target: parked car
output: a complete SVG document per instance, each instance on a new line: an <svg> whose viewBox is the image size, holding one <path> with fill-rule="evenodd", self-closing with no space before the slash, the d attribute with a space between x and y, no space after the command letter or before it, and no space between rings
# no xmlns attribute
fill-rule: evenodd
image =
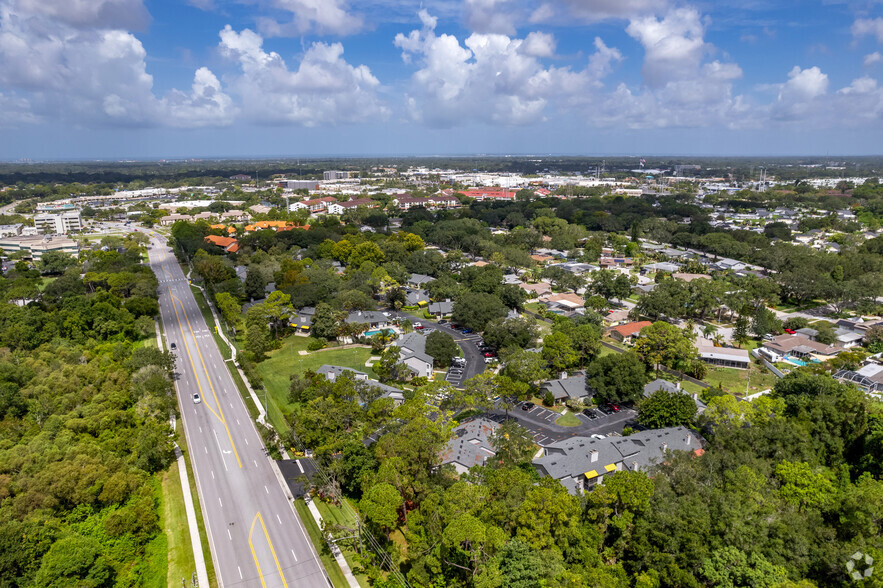
<svg viewBox="0 0 883 588"><path fill-rule="evenodd" d="M198 404L201 403L201 398L199 394L198 393L194 393L192 398L194 404Z"/></svg>
<svg viewBox="0 0 883 588"><path fill-rule="evenodd" d="M455 323L450 323L449 327L455 330L460 330L461 328L461 326Z"/></svg>
<svg viewBox="0 0 883 588"><path fill-rule="evenodd" d="M620 406L614 403L608 403L608 405L607 405L612 412L619 412L620 410Z"/></svg>
<svg viewBox="0 0 883 588"><path fill-rule="evenodd" d="M489 358L491 358L496 357L496 353L489 351L488 351L484 353L484 357Z"/></svg>
<svg viewBox="0 0 883 588"><path fill-rule="evenodd" d="M587 416L590 420L596 420L599 418L597 414L591 409L587 409L589 408L583 410L583 414Z"/></svg>
<svg viewBox="0 0 883 588"><path fill-rule="evenodd" d="M604 414L607 415L613 414L614 411L608 406L606 405L601 405L597 407L599 411Z"/></svg>
<svg viewBox="0 0 883 588"><path fill-rule="evenodd" d="M787 329L786 327L785 332L786 332L793 335L797 332L791 329Z"/></svg>
<svg viewBox="0 0 883 588"><path fill-rule="evenodd" d="M423 330L425 327L419 322L417 322L413 324L414 329L417 330Z"/></svg>
<svg viewBox="0 0 883 588"><path fill-rule="evenodd" d="M521 409L525 411L528 411L534 408L535 404L531 402L526 402L521 405Z"/></svg>
<svg viewBox="0 0 883 588"><path fill-rule="evenodd" d="M461 329L461 333L465 334L469 334L473 332L473 329L466 327L468 328L465 328Z"/></svg>
<svg viewBox="0 0 883 588"><path fill-rule="evenodd" d="M439 319L437 322L437 324L442 325L446 324L449 322L445 319Z"/></svg>
<svg viewBox="0 0 883 588"><path fill-rule="evenodd" d="M598 434L593 434L592 433L591 438L598 439L604 439L605 437L604 435Z"/></svg>

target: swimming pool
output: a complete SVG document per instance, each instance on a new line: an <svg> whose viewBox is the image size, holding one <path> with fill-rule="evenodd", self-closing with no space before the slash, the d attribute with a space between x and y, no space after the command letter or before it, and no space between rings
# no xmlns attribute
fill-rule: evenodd
<svg viewBox="0 0 883 588"><path fill-rule="evenodd" d="M395 333L394 329L388 328L384 329L378 329L366 331L365 335L370 337L375 335L382 334L390 335Z"/></svg>
<svg viewBox="0 0 883 588"><path fill-rule="evenodd" d="M809 365L804 361L790 356L785 358L785 360L799 366L804 366ZM811 359L809 363L820 363L820 361L816 359Z"/></svg>

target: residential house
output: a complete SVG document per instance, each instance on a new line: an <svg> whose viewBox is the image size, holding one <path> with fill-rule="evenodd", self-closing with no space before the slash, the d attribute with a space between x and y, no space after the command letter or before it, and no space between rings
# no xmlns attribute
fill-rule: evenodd
<svg viewBox="0 0 883 588"><path fill-rule="evenodd" d="M629 344L633 342L643 328L653 324L649 321L641 321L637 322L631 322L613 327L608 330L608 334L614 339L622 343Z"/></svg>
<svg viewBox="0 0 883 588"><path fill-rule="evenodd" d="M678 271L680 268L680 264L669 262L656 262L658 263L647 264L641 267L641 273L645 273L649 271L673 273Z"/></svg>
<svg viewBox="0 0 883 588"><path fill-rule="evenodd" d="M681 280L685 282L690 282L697 279L706 279L710 280L712 278L709 276L704 274L684 273L676 272L671 275L675 279Z"/></svg>
<svg viewBox="0 0 883 588"><path fill-rule="evenodd" d="M405 302L406 306L428 306L430 299L430 297L427 291L420 289L405 288L404 291L406 300Z"/></svg>
<svg viewBox="0 0 883 588"><path fill-rule="evenodd" d="M220 220L227 222L245 222L249 220L250 216L247 212L240 210L234 209L220 214Z"/></svg>
<svg viewBox="0 0 883 588"><path fill-rule="evenodd" d="M796 333L806 337L812 341L816 341L819 333L818 330L809 327L805 327L797 330L796 329Z"/></svg>
<svg viewBox="0 0 883 588"><path fill-rule="evenodd" d="M378 203L370 198L361 198L343 202L330 203L327 207L328 214L341 215L348 210L353 210L360 207L373 208L377 207Z"/></svg>
<svg viewBox="0 0 883 588"><path fill-rule="evenodd" d="M610 326L616 326L628 322L629 310L627 309L621 309L617 310L613 310L601 316L605 325Z"/></svg>
<svg viewBox="0 0 883 588"><path fill-rule="evenodd" d="M225 252L232 253L236 253L239 249L238 241L234 238L230 237L225 237L214 235L209 235L205 237L205 241L222 248Z"/></svg>
<svg viewBox="0 0 883 588"><path fill-rule="evenodd" d="M645 385L643 392L644 397L648 397L659 391L665 391L674 394L682 394L691 396L697 408L697 414L702 414L706 410L707 406L699 397L696 393L691 394L687 392L681 387L680 382L674 383L659 378Z"/></svg>
<svg viewBox="0 0 883 588"><path fill-rule="evenodd" d="M387 398L391 398L396 406L401 405L404 401L404 395L402 390L370 378L368 374L351 368L326 364L320 367L315 373L325 376L328 381L333 382L340 376L346 373L350 373L354 380L364 383L373 388L377 388L381 393L378 399Z"/></svg>
<svg viewBox="0 0 883 588"><path fill-rule="evenodd" d="M465 190L460 193L469 198L473 198L478 201L489 200L493 200L514 201L516 192L500 188L479 188L481 189Z"/></svg>
<svg viewBox="0 0 883 588"><path fill-rule="evenodd" d="M292 203L289 208L290 211L295 211L301 209L306 209L312 214L317 214L326 212L329 205L336 203L338 199L331 197L320 197L322 198L313 199Z"/></svg>
<svg viewBox="0 0 883 588"><path fill-rule="evenodd" d="M446 317L451 315L453 311L453 302L449 299L437 302L430 302L427 309L430 314L434 315L438 318Z"/></svg>
<svg viewBox="0 0 883 588"><path fill-rule="evenodd" d="M529 299L538 298L538 297L552 294L552 288L551 284L544 282L540 282L535 284L531 284L519 283L518 286L528 293Z"/></svg>
<svg viewBox="0 0 883 588"><path fill-rule="evenodd" d="M401 349L400 362L407 366L415 377L431 377L434 365L434 359L426 353L425 349L426 343L426 337L422 333L412 332L413 333L402 334L397 338L393 344Z"/></svg>
<svg viewBox="0 0 883 588"><path fill-rule="evenodd" d="M577 401L584 401L590 399L592 395L587 391L586 376L583 371L568 377L565 371L561 378L543 382L540 387L543 392L551 392L557 404L568 400Z"/></svg>
<svg viewBox="0 0 883 588"><path fill-rule="evenodd" d="M269 213L272 209L272 207L260 204L259 204L248 207L248 209L254 214L265 214Z"/></svg>
<svg viewBox="0 0 883 588"><path fill-rule="evenodd" d="M548 294L540 297L540 302L544 304L549 311L556 312L561 312L566 313L584 311L585 307L584 299L580 296L574 293L563 293L559 294Z"/></svg>
<svg viewBox="0 0 883 588"><path fill-rule="evenodd" d="M667 451L690 451L699 456L703 452L701 437L683 426L669 428L638 432L626 437L609 437L601 439L579 436L556 442L543 447L543 456L533 461L534 467L541 476L548 476L558 480L573 494L578 495L603 481L604 476L619 471L644 471L653 466L662 463Z"/></svg>
<svg viewBox="0 0 883 588"><path fill-rule="evenodd" d="M842 382L852 384L865 392L875 396L883 396L883 366L875 363L870 363L855 371L847 370L840 370L834 374L834 378Z"/></svg>
<svg viewBox="0 0 883 588"><path fill-rule="evenodd" d="M370 330L388 328L390 325L390 318L382 312L376 311L351 311L346 319L347 323L352 323L367 324Z"/></svg>
<svg viewBox="0 0 883 588"><path fill-rule="evenodd" d="M472 466L484 465L487 459L491 458L495 455L495 451L490 442L490 435L501 426L496 422L482 417L468 420L462 423L453 431L452 438L440 453L441 463L453 465L458 475L465 474Z"/></svg>
<svg viewBox="0 0 883 588"><path fill-rule="evenodd" d="M705 340L699 340L697 343L697 349L699 358L706 363L722 367L726 367L742 369L748 369L750 366L750 356L747 350L730 347L716 347Z"/></svg>
<svg viewBox="0 0 883 588"><path fill-rule="evenodd" d="M426 284L435 280L434 277L422 274L412 273L408 279L407 284L410 288L421 289L425 288Z"/></svg>
<svg viewBox="0 0 883 588"><path fill-rule="evenodd" d="M802 335L783 334L773 338L772 340L763 342L763 347L774 360L781 358L790 359L795 358L801 361L805 359L823 361L828 359L843 351L843 347L839 345L826 345L810 339Z"/></svg>
<svg viewBox="0 0 883 588"><path fill-rule="evenodd" d="M312 320L315 313L315 307L309 306L311 307L304 307L297 311L293 317L292 315L290 322L291 326L295 328L298 333L307 333L311 330Z"/></svg>
<svg viewBox="0 0 883 588"><path fill-rule="evenodd" d="M530 258L541 265L543 265L553 260L554 260L554 256L548 255L532 254L534 255L530 255Z"/></svg>

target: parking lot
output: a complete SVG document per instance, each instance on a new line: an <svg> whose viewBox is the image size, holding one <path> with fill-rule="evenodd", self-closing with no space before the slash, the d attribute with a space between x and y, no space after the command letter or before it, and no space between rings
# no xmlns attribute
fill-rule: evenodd
<svg viewBox="0 0 883 588"><path fill-rule="evenodd" d="M582 424L577 426L565 427L554 424L561 414L538 405L537 404L525 411L521 403L508 412L510 419L514 418L521 425L530 432L537 444L542 446L578 435L586 436L594 434L608 435L612 433L619 434L628 423L634 420L637 415L635 410L625 407L621 407L620 411L607 415L596 409L592 411L598 417L592 420L581 412L575 414ZM506 417L505 411L496 407L489 413L489 418L501 423Z"/></svg>

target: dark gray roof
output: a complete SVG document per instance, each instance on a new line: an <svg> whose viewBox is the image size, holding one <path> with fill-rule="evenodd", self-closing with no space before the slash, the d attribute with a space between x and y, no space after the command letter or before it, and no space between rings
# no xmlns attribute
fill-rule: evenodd
<svg viewBox="0 0 883 588"><path fill-rule="evenodd" d="M421 285L436 280L432 277L427 275L422 274L412 273L408 281L409 284Z"/></svg>
<svg viewBox="0 0 883 588"><path fill-rule="evenodd" d="M435 314L451 314L453 311L453 302L449 300L437 302L431 302L428 306L428 312Z"/></svg>
<svg viewBox="0 0 883 588"><path fill-rule="evenodd" d="M377 311L351 311L347 319L347 323L385 323L389 322L388 317L381 312Z"/></svg>
<svg viewBox="0 0 883 588"><path fill-rule="evenodd" d="M702 448L701 441L695 432L681 426L669 428L639 432L626 437L610 437L602 439L587 437L574 437L545 446L545 455L532 462L539 472L557 479L578 477L593 470L602 476L609 466L619 465L621 469L632 470L641 470L661 462L666 450L679 450L694 451Z"/></svg>
<svg viewBox="0 0 883 588"><path fill-rule="evenodd" d="M453 431L453 436L442 451L440 456L442 464L453 463L459 464L467 468L484 464L486 459L495 455L495 452L489 441L489 436L501 425L486 418L476 418L464 422Z"/></svg>
<svg viewBox="0 0 883 588"><path fill-rule="evenodd" d="M644 396L648 397L659 390L663 390L674 393L679 391L678 387L675 384L660 378L649 383L644 386Z"/></svg>
<svg viewBox="0 0 883 588"><path fill-rule="evenodd" d="M403 334L398 337L393 344L401 349L401 353L400 357L403 361L412 357L427 363L432 366L434 363L434 359L425 352L426 340L426 336L421 333L415 332Z"/></svg>
<svg viewBox="0 0 883 588"><path fill-rule="evenodd" d="M811 338L817 336L819 332L815 329L807 327L795 330L797 334L798 333L804 335Z"/></svg>
<svg viewBox="0 0 883 588"><path fill-rule="evenodd" d="M590 397L586 389L586 379L584 373L578 373L574 375L564 378L546 381L540 386L544 390L551 391L556 400L567 398L575 400Z"/></svg>
<svg viewBox="0 0 883 588"><path fill-rule="evenodd" d="M355 379L364 382L369 386L379 388L382 392L381 398L391 398L399 404L405 399L402 390L370 378L367 373L347 367L331 365L326 364L317 369L316 373L325 376L329 381L333 381L339 376L346 372L352 373Z"/></svg>

